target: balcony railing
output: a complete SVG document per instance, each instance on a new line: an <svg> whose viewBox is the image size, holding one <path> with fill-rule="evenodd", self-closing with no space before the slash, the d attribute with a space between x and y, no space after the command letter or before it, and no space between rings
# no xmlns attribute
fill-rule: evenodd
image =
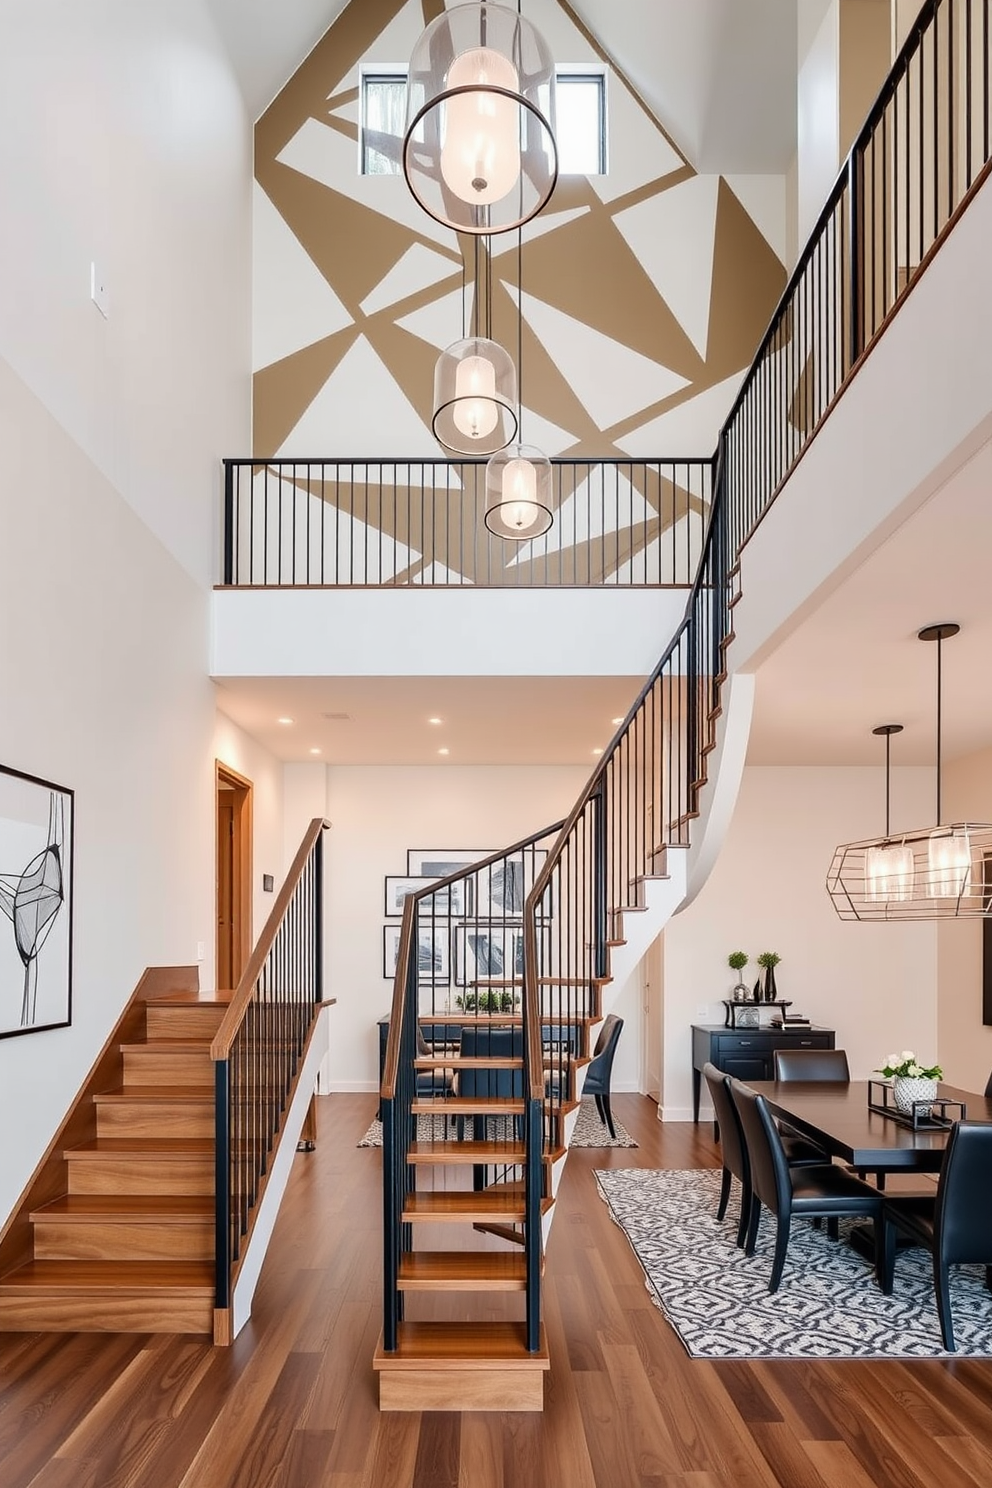
<svg viewBox="0 0 992 1488"><path fill-rule="evenodd" d="M710 500L710 460L553 460L555 522L546 535L514 544L491 534L484 525L485 462L470 460L225 460L225 537L223 582L227 586L513 586L688 587L698 566Z"/></svg>

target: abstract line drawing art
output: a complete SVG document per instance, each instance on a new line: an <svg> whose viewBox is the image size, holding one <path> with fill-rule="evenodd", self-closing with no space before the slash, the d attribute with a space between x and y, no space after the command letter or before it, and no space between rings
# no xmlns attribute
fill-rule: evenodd
<svg viewBox="0 0 992 1488"><path fill-rule="evenodd" d="M71 971L73 791L15 770L0 766L0 1038L67 1026L71 1020Z"/></svg>

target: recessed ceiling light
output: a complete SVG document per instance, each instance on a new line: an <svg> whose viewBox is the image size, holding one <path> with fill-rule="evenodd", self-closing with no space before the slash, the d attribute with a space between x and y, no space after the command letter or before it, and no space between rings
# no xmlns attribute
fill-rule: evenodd
<svg viewBox="0 0 992 1488"><path fill-rule="evenodd" d="M439 717L431 717L427 720L429 724L437 726L442 724L444 720Z"/></svg>
<svg viewBox="0 0 992 1488"><path fill-rule="evenodd" d="M611 722L614 726L618 726L624 722L624 717L623 716L619 717L616 717L611 720Z"/></svg>
<svg viewBox="0 0 992 1488"><path fill-rule="evenodd" d="M311 747L309 752L313 755L320 755L322 751L317 747Z"/></svg>
<svg viewBox="0 0 992 1488"><path fill-rule="evenodd" d="M447 748L440 748L438 751L439 755L447 756L451 751Z"/></svg>
<svg viewBox="0 0 992 1488"><path fill-rule="evenodd" d="M604 748L595 748L591 751L594 756L601 756L604 752Z"/></svg>
<svg viewBox="0 0 992 1488"><path fill-rule="evenodd" d="M277 719L277 722L281 725L288 726L295 723L295 719L288 716L282 716Z"/></svg>

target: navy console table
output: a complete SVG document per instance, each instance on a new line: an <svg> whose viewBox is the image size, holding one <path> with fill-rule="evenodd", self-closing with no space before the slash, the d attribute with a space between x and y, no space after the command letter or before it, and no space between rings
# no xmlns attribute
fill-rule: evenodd
<svg viewBox="0 0 992 1488"><path fill-rule="evenodd" d="M788 1030L764 1026L752 1029L729 1029L722 1025L692 1025L693 1121L698 1124L703 1066L709 1061L722 1071L743 1081L774 1080L774 1050L779 1049L833 1049L835 1045L835 1030L818 1027Z"/></svg>

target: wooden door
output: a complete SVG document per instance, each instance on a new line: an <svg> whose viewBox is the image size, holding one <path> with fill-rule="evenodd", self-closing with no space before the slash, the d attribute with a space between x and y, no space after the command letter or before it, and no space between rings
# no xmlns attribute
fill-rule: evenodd
<svg viewBox="0 0 992 1488"><path fill-rule="evenodd" d="M218 762L216 768L216 982L218 989L236 989L250 953L252 940L251 906L251 782Z"/></svg>

